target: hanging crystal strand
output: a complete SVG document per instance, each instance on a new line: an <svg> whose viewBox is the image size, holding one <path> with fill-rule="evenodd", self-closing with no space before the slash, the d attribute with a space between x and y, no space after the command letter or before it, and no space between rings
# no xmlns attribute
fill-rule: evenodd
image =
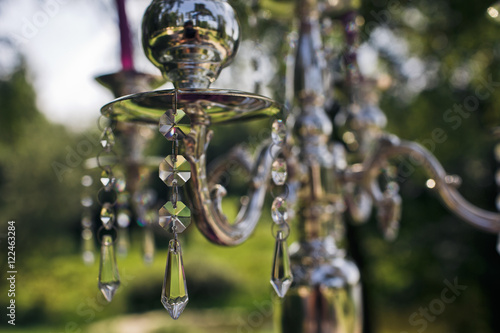
<svg viewBox="0 0 500 333"><path fill-rule="evenodd" d="M128 230L131 220L131 213L128 209L124 208L119 208L117 215L118 232L117 239L117 251L119 255L123 257L127 256L130 245L130 239L129 235Z"/></svg>
<svg viewBox="0 0 500 333"><path fill-rule="evenodd" d="M82 177L81 183L84 188L81 203L83 207L82 218L81 222L82 228L82 259L86 265L92 265L95 260L95 250L94 239L92 231L93 224L92 219L92 210L93 202L92 198L89 193L89 187L93 185L93 181L92 176L86 175Z"/></svg>
<svg viewBox="0 0 500 333"><path fill-rule="evenodd" d="M107 123L103 131L100 142L103 148L102 152L97 155L97 163L101 170L101 175L100 180L103 186L99 191L97 196L99 204L101 205L100 218L103 226L99 229L103 234L100 239L101 245L101 250L99 276L98 286L107 301L110 302L120 284L115 254L115 245L112 237L107 233L113 230L118 233L114 224L116 217L115 206L118 200L116 188L116 179L113 173L112 166L117 163L116 156L112 150L115 144L114 134L112 128L113 122L107 119Z"/></svg>
<svg viewBox="0 0 500 333"><path fill-rule="evenodd" d="M142 245L143 253L143 262L148 265L152 263L154 258L155 250L154 234L152 228L153 224L158 223L158 212L151 208L156 205L155 204L157 200L157 195L154 190L147 188L137 192L134 199L138 217L137 222L139 226L143 228L143 241Z"/></svg>
<svg viewBox="0 0 500 333"><path fill-rule="evenodd" d="M129 209L129 202L130 196L128 192L126 192L126 183L125 176L122 174L116 177L115 188L118 193L116 208L116 219L118 227L117 242L117 253L122 257L127 256L130 245L130 239L129 235L128 228L132 219L131 213Z"/></svg>
<svg viewBox="0 0 500 333"><path fill-rule="evenodd" d="M272 125L272 138L273 144L270 150L273 158L271 177L275 186L284 186L284 192L275 198L272 204L271 211L271 215L274 222L272 230L276 240L271 277L270 281L278 296L283 298L286 294L293 281L293 275L291 269L287 243L287 239L290 231L288 220L289 216L286 199L288 192L288 188L286 184L287 174L288 174L286 160L280 154L286 138L286 126L282 120L276 119ZM274 228L279 228L276 232Z"/></svg>
<svg viewBox="0 0 500 333"><path fill-rule="evenodd" d="M158 223L158 212L152 209L148 209L145 215L146 224L144 228L143 252L143 259L144 263L150 265L153 261L155 253L155 242L153 229L153 224Z"/></svg>
<svg viewBox="0 0 500 333"><path fill-rule="evenodd" d="M387 241L391 241L395 240L399 232L399 225L401 217L401 206L402 200L399 194L399 186L396 181L397 172L397 168L393 166L388 166L382 170L382 171L386 178L386 188L383 194L383 199L377 203L378 210L377 213L377 220L384 237Z"/></svg>
<svg viewBox="0 0 500 333"><path fill-rule="evenodd" d="M159 176L166 185L172 188L171 201L168 201L159 211L159 224L166 230L172 233L174 237L169 243L168 253L164 280L162 290L161 301L165 308L173 319L178 319L185 308L189 300L183 264L182 253L180 244L178 240L178 233L182 233L191 223L191 213L189 209L183 202L179 200L179 187L185 184L190 178L190 167L184 157L179 155L179 140L183 139L190 129L187 123L188 119L183 111L177 109L177 90L174 90L173 106L172 110L168 110L160 119L159 130L166 139L172 142L172 155L166 157L159 167Z"/></svg>
<svg viewBox="0 0 500 333"><path fill-rule="evenodd" d="M495 204L498 211L500 211L500 143L497 143L494 149L494 153L495 159L497 162L498 167L496 172L495 175L495 181L499 190L499 192L496 198ZM500 254L500 233L499 233L497 241L497 246L496 248L498 253Z"/></svg>
<svg viewBox="0 0 500 333"><path fill-rule="evenodd" d="M102 238L101 243L101 252L99 276L99 281L98 285L106 300L110 303L114 296L120 284L120 280L117 266L113 239L112 239L111 235L104 234Z"/></svg>

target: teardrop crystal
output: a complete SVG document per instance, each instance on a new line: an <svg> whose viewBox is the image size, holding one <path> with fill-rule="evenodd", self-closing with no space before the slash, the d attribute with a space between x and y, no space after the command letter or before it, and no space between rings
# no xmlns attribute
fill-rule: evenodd
<svg viewBox="0 0 500 333"><path fill-rule="evenodd" d="M500 254L500 233L499 233L497 241L497 245L496 248L498 253Z"/></svg>
<svg viewBox="0 0 500 333"><path fill-rule="evenodd" d="M271 279L270 281L274 289L279 297L283 298L286 294L293 281L293 275L291 270L290 261L286 239L284 239L283 231L279 230L277 234L272 271Z"/></svg>
<svg viewBox="0 0 500 333"><path fill-rule="evenodd" d="M130 239L128 229L121 226L117 229L117 252L120 257L125 257L127 256L130 245Z"/></svg>
<svg viewBox="0 0 500 333"><path fill-rule="evenodd" d="M104 235L102 239L101 252L99 275L99 281L98 285L105 298L109 302L111 302L120 284L120 280L117 267L116 260L114 245L111 235Z"/></svg>
<svg viewBox="0 0 500 333"><path fill-rule="evenodd" d="M114 210L110 203L105 203L102 207L100 215L100 218L103 224L104 228L108 229L108 230L112 228L112 225L114 221L115 217Z"/></svg>
<svg viewBox="0 0 500 333"><path fill-rule="evenodd" d="M115 144L115 138L113 132L111 128L107 127L103 132L100 139L100 143L104 150L107 152L111 151Z"/></svg>
<svg viewBox="0 0 500 333"><path fill-rule="evenodd" d="M272 140L274 144L278 145L282 145L284 141L286 134L286 126L283 120L277 119L273 121L272 128Z"/></svg>
<svg viewBox="0 0 500 333"><path fill-rule="evenodd" d="M395 240L398 236L402 210L401 211L402 200L399 194L391 195L390 192L386 192L386 196L376 205L378 209L377 214L378 223L386 240L391 241Z"/></svg>
<svg viewBox="0 0 500 333"><path fill-rule="evenodd" d="M495 145L494 150L494 155L497 162L500 162L500 143L499 143Z"/></svg>
<svg viewBox="0 0 500 333"><path fill-rule="evenodd" d="M285 199L281 197L276 197L273 202L271 208L272 217L273 221L277 224L281 224L287 221L288 217L287 204Z"/></svg>
<svg viewBox="0 0 500 333"><path fill-rule="evenodd" d="M287 166L286 161L282 158L277 158L272 164L272 173L271 173L273 181L276 185L281 186L285 184L287 177Z"/></svg>
<svg viewBox="0 0 500 333"><path fill-rule="evenodd" d="M82 231L82 258L85 264L87 265L91 265L93 264L95 259L94 252L94 241L93 234L90 228L84 228Z"/></svg>
<svg viewBox="0 0 500 333"><path fill-rule="evenodd" d="M500 254L500 233L499 233L497 241L497 246L496 248L498 253Z"/></svg>
<svg viewBox="0 0 500 333"><path fill-rule="evenodd" d="M169 244L166 268L161 298L162 303L173 319L178 319L185 308L189 300L188 295L183 264L181 248L179 241L176 239L172 239Z"/></svg>
<svg viewBox="0 0 500 333"><path fill-rule="evenodd" d="M153 229L152 231L151 225L148 225L144 230L144 234L143 253L143 257L144 263L149 264L147 265L152 264L154 258L155 250L155 243Z"/></svg>

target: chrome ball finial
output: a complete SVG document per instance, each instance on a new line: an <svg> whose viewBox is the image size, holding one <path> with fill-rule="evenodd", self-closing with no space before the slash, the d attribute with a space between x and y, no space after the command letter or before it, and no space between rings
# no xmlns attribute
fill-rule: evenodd
<svg viewBox="0 0 500 333"><path fill-rule="evenodd" d="M163 76L172 81L176 88L197 88L206 89L218 76L221 70L231 62L235 55L239 44L240 34L239 22L233 9L226 1L218 0L154 0L147 9L144 15L142 25L142 40L144 51L151 62L162 71Z"/></svg>

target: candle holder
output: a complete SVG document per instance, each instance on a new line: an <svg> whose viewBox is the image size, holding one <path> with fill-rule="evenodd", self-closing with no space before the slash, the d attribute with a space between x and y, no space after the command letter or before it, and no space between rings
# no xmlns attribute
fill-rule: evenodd
<svg viewBox="0 0 500 333"><path fill-rule="evenodd" d="M173 82L175 89L139 93L119 98L101 108L101 113L114 122L153 125L157 125L160 132L171 143L172 151L160 164L160 177L171 190L171 196L158 213L159 224L174 236L170 242L161 301L172 317L177 320L189 301L179 236L194 220L200 231L213 243L226 246L238 245L248 239L259 220L270 181L283 192L276 196L272 204L273 234L276 240L271 282L277 293L283 299L276 314L277 332L339 332L360 333L362 329L362 311L360 277L356 265L346 257L343 216L346 211L358 222L366 222L374 206L377 210L377 219L385 238L391 239L397 236L402 202L397 186L390 174L390 157L406 155L418 160L433 179L437 192L450 210L475 227L493 233L500 233L500 214L482 210L467 202L458 192L459 177L447 174L434 156L420 145L402 140L384 131L386 119L381 110L366 97L366 83L361 77L356 61L356 1L322 2L323 14L341 20L345 29L345 50L342 58L346 73L345 84L349 99L347 107L337 115L335 122L345 128L344 142L331 140L333 125L325 112L325 106L331 97L325 79L326 67L319 22L321 16L316 0L298 0L299 36L295 50L293 75L286 80L294 83L293 96L294 113L288 120L278 119L273 123L272 137L258 152L254 161L239 149L226 158L220 158L212 174L207 174L206 153L213 133L211 126L268 117L283 118L284 109L268 97L232 90L208 88L222 69L230 64L236 53L240 39L239 25L233 10L224 0L154 0L146 11L143 22L143 45L146 55L165 77ZM221 201L227 190L217 182L227 167L227 158L234 160L251 174L248 194L235 221L230 223L221 209ZM299 241L288 248L286 242L292 220L296 221ZM348 164L346 146L354 148L358 163ZM187 182L191 207L183 200L180 189ZM384 169L389 176L384 188L378 182ZM107 238L102 252L109 255L112 242ZM108 223L109 216L101 214Z"/></svg>

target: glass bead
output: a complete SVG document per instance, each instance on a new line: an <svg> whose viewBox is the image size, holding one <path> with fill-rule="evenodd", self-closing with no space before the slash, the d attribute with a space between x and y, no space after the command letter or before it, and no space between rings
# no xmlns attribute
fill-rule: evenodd
<svg viewBox="0 0 500 333"><path fill-rule="evenodd" d="M271 207L272 217L273 221L277 224L281 224L287 222L288 218L288 216L287 205L286 200L281 197L276 197L273 202Z"/></svg>
<svg viewBox="0 0 500 333"><path fill-rule="evenodd" d="M191 212L187 206L183 203L177 200L176 207L174 207L172 202L168 201L159 211L159 223L166 231L172 232L174 226L176 231L174 232L181 233L188 227L191 222Z"/></svg>
<svg viewBox="0 0 500 333"><path fill-rule="evenodd" d="M175 185L180 186L184 185L191 177L191 169L190 165L187 161L183 156L178 155L174 163L173 156L172 155L166 157L160 165L159 170L159 177L164 181L166 185L171 187Z"/></svg>
<svg viewBox="0 0 500 333"><path fill-rule="evenodd" d="M271 175L274 183L279 186L281 186L285 184L287 177L287 164L284 158L277 158L272 164L272 171Z"/></svg>
<svg viewBox="0 0 500 333"><path fill-rule="evenodd" d="M274 144L278 145L282 145L286 136L286 126L283 120L277 119L273 121L272 128L272 140Z"/></svg>
<svg viewBox="0 0 500 333"><path fill-rule="evenodd" d="M188 116L186 116L185 112L181 110L177 110L176 114L173 113L173 110L169 110L160 117L159 126L159 131L166 139L170 141L174 141L177 139L183 139L190 131L190 120Z"/></svg>

